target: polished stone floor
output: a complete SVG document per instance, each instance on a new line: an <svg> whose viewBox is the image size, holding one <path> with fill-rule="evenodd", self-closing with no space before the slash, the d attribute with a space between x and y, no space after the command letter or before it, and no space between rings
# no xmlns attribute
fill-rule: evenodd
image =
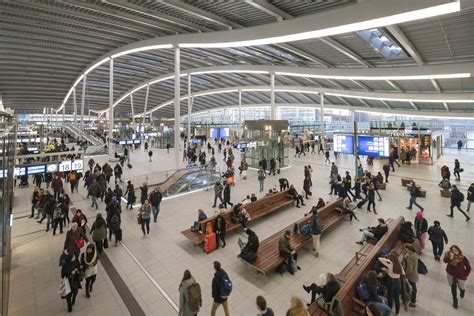
<svg viewBox="0 0 474 316"><path fill-rule="evenodd" d="M264 276L256 274L236 258L238 251L237 239L244 236L240 232L227 235L228 247L206 255L179 233L190 226L195 219L198 207L204 209L209 216L213 214L212 204L213 192L203 190L162 201L158 223L151 225L150 239L141 240L142 234L135 218L137 209L122 212L123 243L118 247L112 247L106 250L115 266L147 315L176 315L175 307L178 303L178 287L184 270L189 269L202 287L204 302L201 315L209 315L212 302L210 288L213 272L212 261L219 260L235 285L229 301L231 315L256 315L255 297L260 294L264 296L277 315L285 315L291 295L297 295L309 302L309 297L302 288L302 284L312 283L323 272L338 273L360 247L353 242L360 237L359 228L375 224L377 216L394 218L402 215L408 220L414 220L415 211L406 210L409 194L400 183L400 178L406 176L414 178L427 192L427 198L417 201L425 207L425 215L431 225L434 220L439 220L447 233L451 244L458 244L470 260L474 260L472 223L467 223L461 213L455 213L454 219L448 218L449 200L440 196L438 187L440 166L447 163L452 169L454 158L459 158L465 170L459 187L465 192L474 177L474 153L453 151L448 151L433 165L403 165L392 174L386 191L381 191L383 202L377 202L378 216L363 210L356 210L361 223L344 222L322 238L321 255L316 259L307 248L299 254L299 265L303 268L293 276L274 274ZM10 298L10 315L67 315L66 303L57 294L60 277L58 259L65 235L54 236L44 232L44 226L23 216L29 215L31 189L16 189L12 243L13 251ZM281 177L285 177L301 191L303 183L303 166L309 164L313 167L313 196L304 208L291 207L250 224L262 240L299 218L315 204L319 196L330 201L328 180L329 170L322 156L308 154L299 158L291 157L291 167L282 171ZM418 286L418 308L400 314L433 315L474 315L474 292L470 286L457 311L451 307L450 289L446 280L445 265L433 260L430 244L422 258L430 272L425 276L421 276ZM73 314L90 315L128 315L128 311L104 270L100 267L92 299L87 299L81 290ZM155 173L176 167L173 150L169 155L165 150L156 150L150 164L144 151L136 150L132 155L133 169L125 169L124 179L131 179L137 188L146 178L153 179ZM236 186L232 188L232 202L241 201L247 194L255 193L259 196L256 172L250 169L248 180L237 179ZM85 211L91 223L96 213L85 198L85 190L81 188L79 194L73 193L74 206ZM341 155L337 162L341 174L347 170L354 174L354 157ZM278 184L278 177L268 176L264 182L267 190ZM382 170L380 160L367 168L372 171ZM220 154L217 154L220 166L225 168ZM104 212L105 205L99 204L99 212ZM95 159L105 161L106 157Z"/></svg>

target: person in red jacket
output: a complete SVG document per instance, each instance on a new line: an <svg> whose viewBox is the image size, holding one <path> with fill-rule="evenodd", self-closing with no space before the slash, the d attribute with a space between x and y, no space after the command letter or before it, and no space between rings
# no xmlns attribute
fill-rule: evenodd
<svg viewBox="0 0 474 316"><path fill-rule="evenodd" d="M58 200L60 196L63 189L63 183L60 176L57 173L53 178L51 186L54 192L54 197L57 201Z"/></svg>
<svg viewBox="0 0 474 316"><path fill-rule="evenodd" d="M464 298L467 283L467 279L471 271L471 267L467 258L463 254L459 247L455 245L452 245L449 250L445 253L443 261L448 264L446 269L449 285L451 286L451 290L453 298L453 306L456 310L458 308L457 289L459 286L460 292L460 297Z"/></svg>

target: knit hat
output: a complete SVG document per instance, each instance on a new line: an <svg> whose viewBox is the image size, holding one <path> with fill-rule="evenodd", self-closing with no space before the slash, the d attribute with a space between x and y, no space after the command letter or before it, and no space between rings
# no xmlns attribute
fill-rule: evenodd
<svg viewBox="0 0 474 316"><path fill-rule="evenodd" d="M420 211L419 210L416 214L416 218L421 219L423 217L423 213Z"/></svg>

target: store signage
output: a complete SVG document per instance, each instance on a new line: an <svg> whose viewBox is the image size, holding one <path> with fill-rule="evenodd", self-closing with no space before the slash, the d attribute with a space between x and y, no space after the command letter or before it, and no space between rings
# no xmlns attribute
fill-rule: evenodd
<svg viewBox="0 0 474 316"><path fill-rule="evenodd" d="M345 135L335 134L333 135L334 145L334 151L338 153L349 154L353 154L354 152L354 136L352 135Z"/></svg>
<svg viewBox="0 0 474 316"><path fill-rule="evenodd" d="M390 148L389 145L389 138L382 136L365 136L360 135L358 138L358 153L363 156L384 157L388 157Z"/></svg>

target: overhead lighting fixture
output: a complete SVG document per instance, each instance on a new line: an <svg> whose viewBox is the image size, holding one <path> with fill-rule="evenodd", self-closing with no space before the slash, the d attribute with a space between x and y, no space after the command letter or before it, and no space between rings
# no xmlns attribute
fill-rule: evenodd
<svg viewBox="0 0 474 316"><path fill-rule="evenodd" d="M355 95L350 95L339 93L324 93L327 95L342 97L372 100L388 101L409 102L432 103L445 103L443 102L452 103L474 103L474 99L457 100L455 99L446 100L430 99L412 99L408 98L404 99L402 98L380 97L374 97Z"/></svg>
<svg viewBox="0 0 474 316"><path fill-rule="evenodd" d="M92 66L87 69L84 73L86 75L96 68L103 64L104 63L110 60L110 57L108 57L98 62Z"/></svg>
<svg viewBox="0 0 474 316"><path fill-rule="evenodd" d="M208 43L185 43L179 44L179 47L188 48L223 48L230 47L253 46L298 41L335 35L353 32L380 27L388 25L398 24L407 22L446 14L460 11L460 2L457 1L448 3L418 10L411 11L380 18L359 22L318 30L272 37L249 40L245 40L232 42Z"/></svg>
<svg viewBox="0 0 474 316"><path fill-rule="evenodd" d="M137 52L159 49L168 49L173 47L173 45L171 44L160 44L162 45L157 45L141 47L124 51L113 55L110 57L115 58L116 58L121 56Z"/></svg>
<svg viewBox="0 0 474 316"><path fill-rule="evenodd" d="M471 77L471 73L462 73L444 74L424 75L402 76L347 76L340 76L318 75L308 74L285 72L275 72L276 75L292 76L296 77L317 78L322 79L345 80L419 80L442 79L448 79L467 78Z"/></svg>
<svg viewBox="0 0 474 316"><path fill-rule="evenodd" d="M242 73L261 74L266 74L270 73L267 71L249 70L210 70L208 71L204 71L192 72L188 74L193 75L208 74L221 73Z"/></svg>

